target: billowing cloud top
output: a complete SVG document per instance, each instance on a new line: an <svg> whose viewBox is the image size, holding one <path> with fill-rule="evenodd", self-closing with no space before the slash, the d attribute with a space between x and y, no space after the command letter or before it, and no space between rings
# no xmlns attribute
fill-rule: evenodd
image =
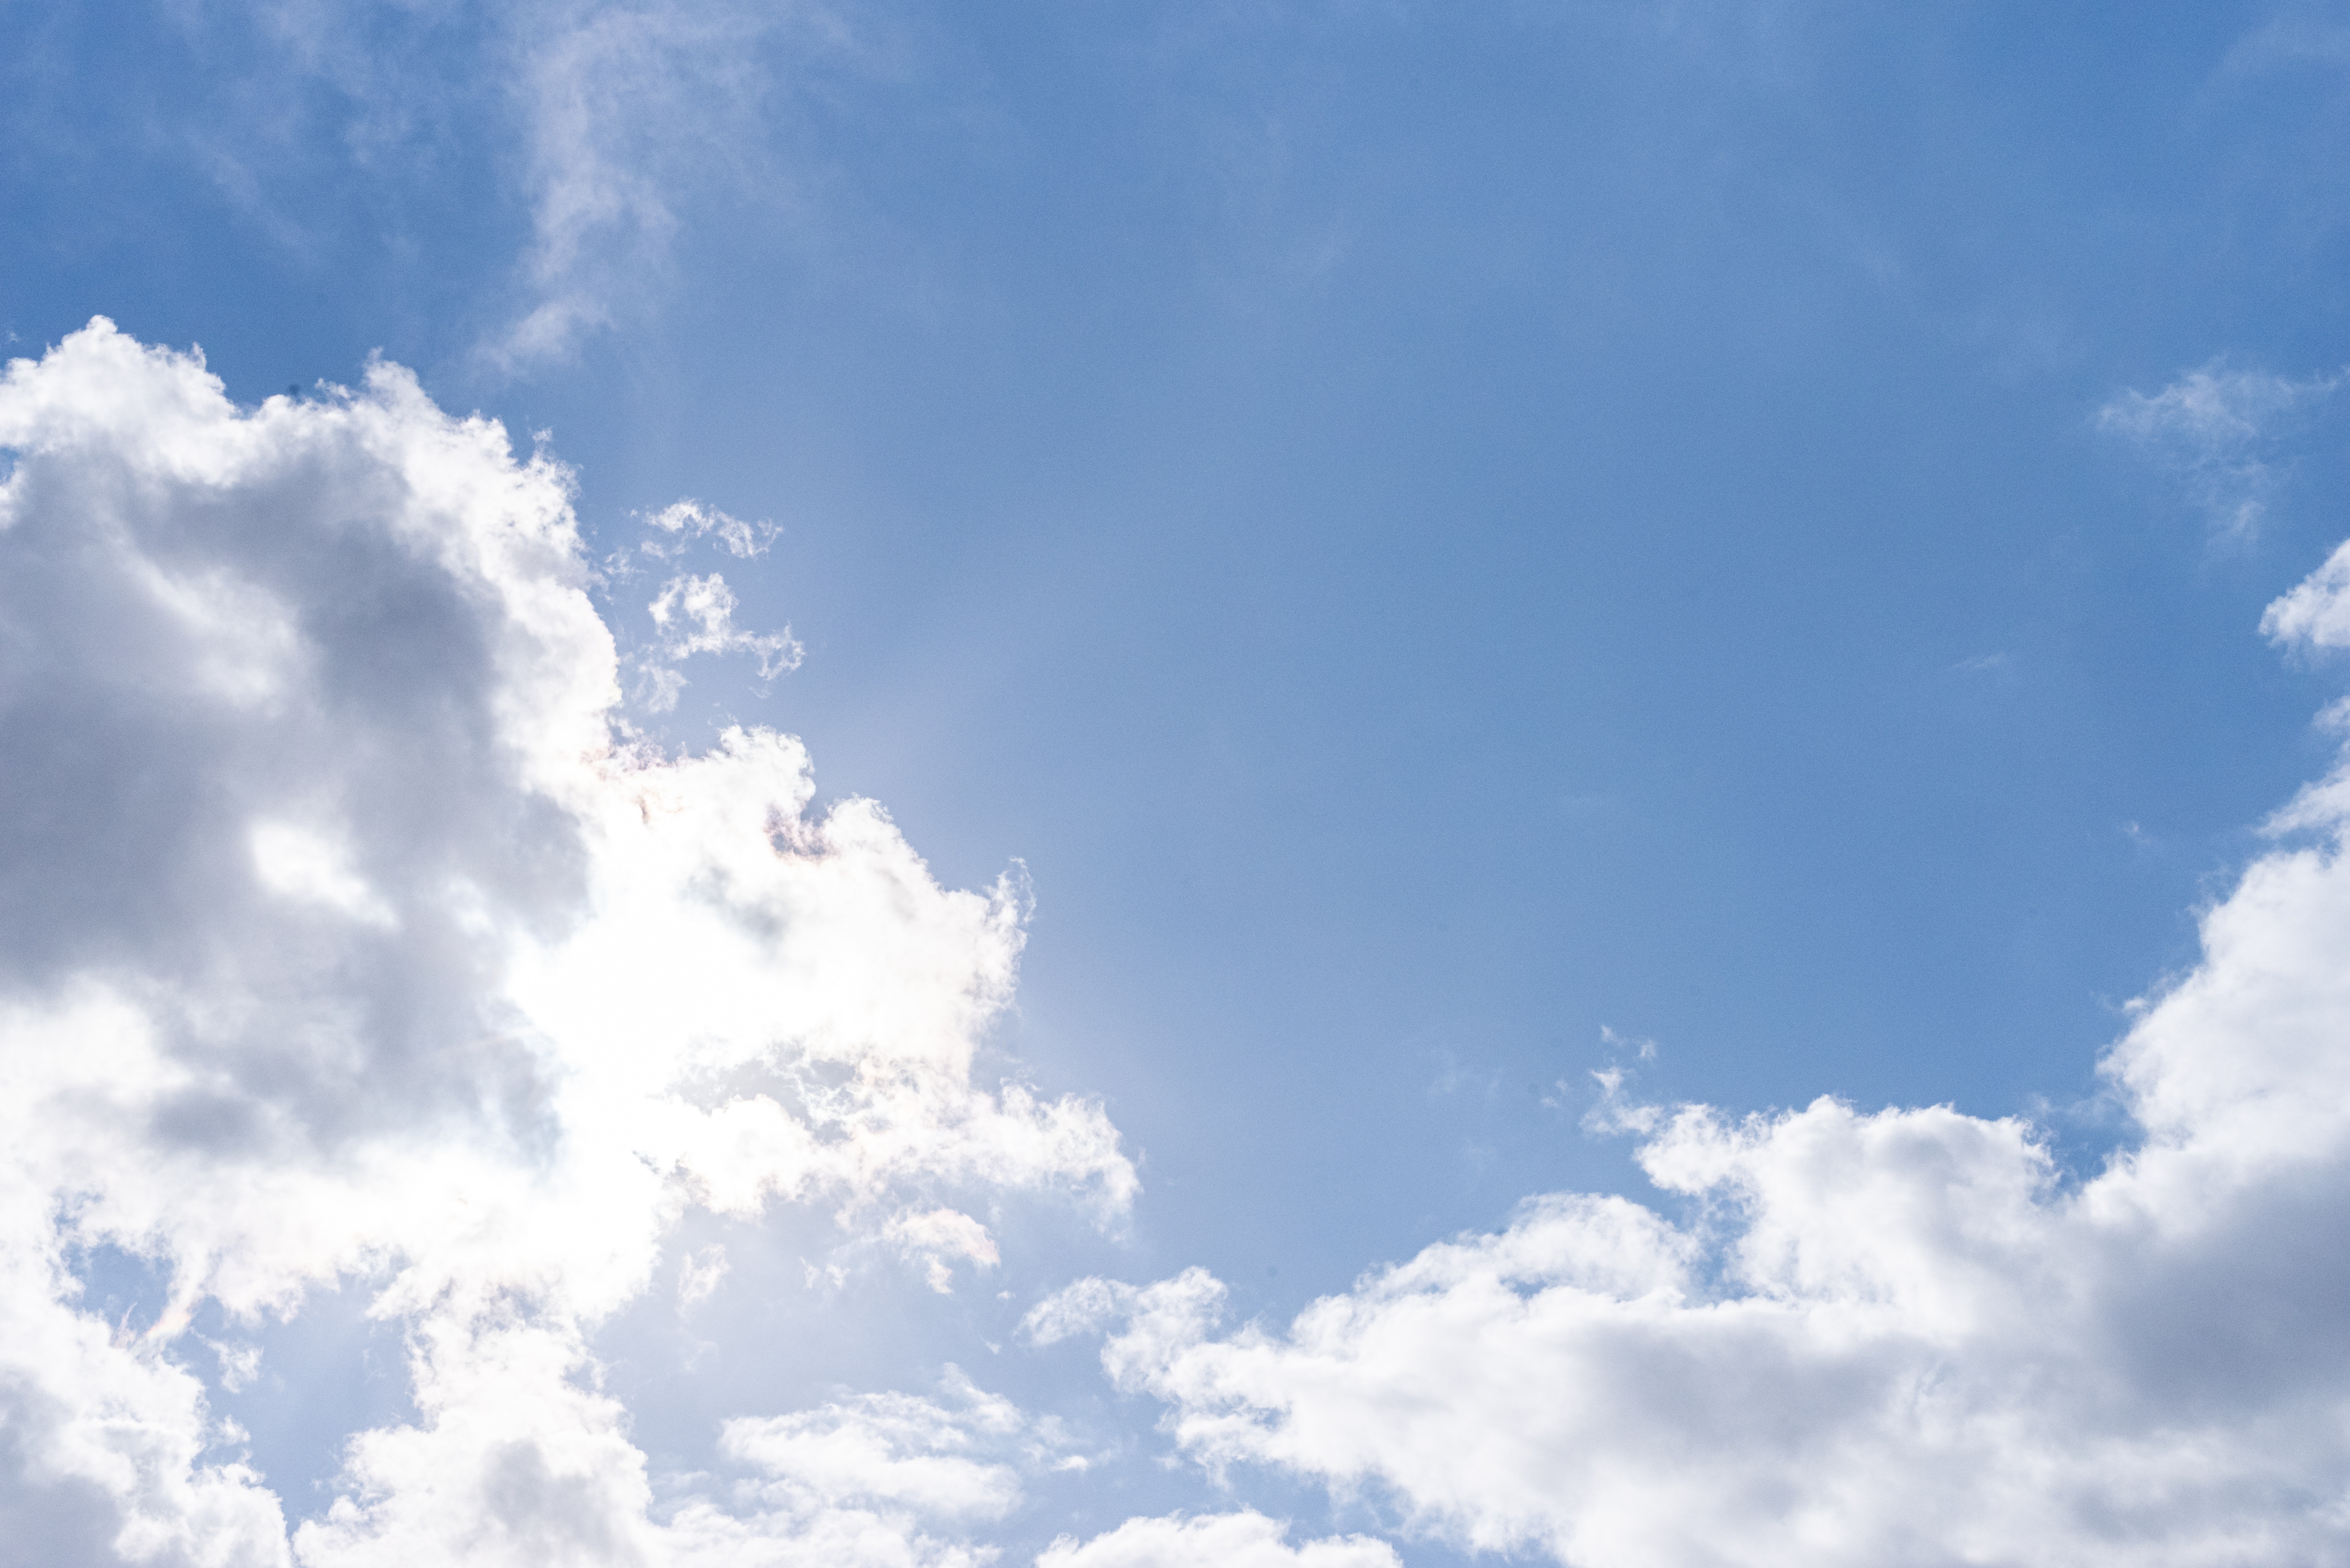
<svg viewBox="0 0 2350 1568"><path fill-rule="evenodd" d="M813 817L807 757L787 736L734 730L708 755L675 761L626 740L613 640L594 610L563 468L515 458L495 423L445 417L397 366L374 365L359 391L236 409L198 358L138 346L101 319L0 381L0 446L15 455L0 493L0 1412L38 1490L120 1557L145 1562L348 1563L766 1561L819 1536L809 1508L888 1510L889 1493L801 1478L806 1427L748 1428L730 1440L769 1459L784 1503L652 1521L644 1466L618 1403L597 1390L586 1335L648 1288L662 1237L692 1207L749 1216L772 1200L809 1199L930 1261L936 1283L995 1257L984 1227L951 1205L962 1189L1064 1187L1104 1214L1126 1205L1137 1181L1097 1105L974 1082L973 1052L1008 996L1022 940L1023 893L1008 880L986 897L941 888L878 808L856 800ZM337 1502L295 1534L176 1356L207 1303L245 1321L294 1310L311 1288L359 1280L409 1333L416 1419L356 1438ZM151 1324L106 1324L79 1301L81 1261L109 1247L167 1272L171 1303ZM963 1489L981 1513L999 1480L890 1450L877 1474ZM733 601L714 574L681 596L702 624Z"/></svg>

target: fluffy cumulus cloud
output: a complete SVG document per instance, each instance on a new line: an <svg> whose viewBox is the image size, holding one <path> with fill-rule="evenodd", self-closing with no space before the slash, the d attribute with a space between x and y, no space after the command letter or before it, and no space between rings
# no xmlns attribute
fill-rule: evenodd
<svg viewBox="0 0 2350 1568"><path fill-rule="evenodd" d="M1030 1314L1034 1340L1103 1332L1102 1362L1119 1386L1157 1396L1182 1449L1224 1471L1258 1463L1388 1499L1415 1526L1483 1550L1541 1553L1580 1568L1660 1564L2323 1564L2350 1561L2350 768L2311 788L2270 824L2276 842L2204 918L2199 965L2144 1003L2102 1067L2136 1122L2134 1141L2083 1179L2068 1177L2032 1125L1936 1108L1864 1111L1829 1097L1785 1113L1732 1118L1702 1106L1611 1106L1606 1120L1644 1136L1638 1157L1674 1215L1614 1197L1536 1197L1503 1231L1447 1241L1310 1306L1284 1327L1223 1324L1224 1286L1198 1269L1147 1287L1086 1280ZM2350 585L2339 556L2270 612L2269 630L2286 642L2342 643Z"/></svg>
<svg viewBox="0 0 2350 1568"><path fill-rule="evenodd" d="M560 465L515 458L496 424L446 417L394 366L323 399L236 408L196 358L140 347L100 320L0 382L0 1519L31 1560L223 1564L946 1563L967 1551L920 1522L991 1518L1014 1473L965 1444L1014 1419L974 1393L950 1406L851 1405L729 1428L721 1446L764 1480L658 1513L625 1408L600 1387L589 1336L656 1287L690 1307L725 1270L716 1248L655 1282L664 1240L691 1210L749 1218L773 1203L820 1203L852 1235L919 1255L942 1290L996 1257L970 1195L1057 1188L1101 1216L1128 1202L1136 1178L1097 1104L980 1080L973 1057L1009 994L1023 939L1024 893L943 889L877 806L856 800L814 815L807 756L788 736L735 729L702 756L669 757L627 739L615 643L597 613ZM341 1283L405 1333L413 1414L353 1438L332 1505L296 1528L195 1376L200 1314L256 1324ZM160 1311L107 1322L85 1282L99 1258L131 1258L169 1282ZM716 625L689 587L674 601L689 640Z"/></svg>

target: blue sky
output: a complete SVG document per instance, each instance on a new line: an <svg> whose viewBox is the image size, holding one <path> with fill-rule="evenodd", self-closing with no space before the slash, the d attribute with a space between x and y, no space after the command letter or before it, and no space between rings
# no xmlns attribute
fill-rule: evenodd
<svg viewBox="0 0 2350 1568"><path fill-rule="evenodd" d="M2334 763L2325 635L2262 634L2263 615L2342 539L2347 17L2325 5L1845 7L1821 4L736 5L318 4L0 9L0 328L35 361L91 319L203 358L240 410L296 387L320 410L380 353L452 415L477 410L568 465L586 562L639 551L593 589L626 670L658 667L656 514L681 498L776 530L755 557L681 535L738 596L734 626L796 637L801 663L767 680L740 648L693 662L673 709L633 696L611 716L673 753L702 753L731 723L802 737L817 803L878 801L944 888L985 889L1016 866L1033 896L1015 994L979 1033L973 1080L1097 1103L1140 1187L1116 1216L1020 1186L971 1201L1001 1260L944 1297L819 1199L674 1221L660 1266L715 1244L733 1261L692 1352L658 1290L598 1319L588 1341L656 1467L704 1468L718 1421L889 1393L936 1398L949 1363L1037 1418L1069 1421L1082 1470L1034 1460L1018 1507L964 1527L1014 1563L1137 1518L1262 1509L1304 1541L1367 1531L1415 1564L1505 1550L1566 1562L1706 1561L1710 1550L1459 1500L1403 1460L1216 1446L1175 1426L1203 1398L1174 1350L1125 1381L1022 1318L1083 1277L1145 1285L1203 1267L1267 1326L1457 1233L1500 1234L1532 1194L1615 1191L1684 1218L1707 1203L1640 1161L1663 1122L1591 1120L1610 1067L1638 1105L1774 1115L1815 1100L2027 1117L2075 1188L2168 1124L2099 1064L2206 955L2197 922L2282 851L2258 826ZM359 1311L381 1281L345 1259L300 1277L345 1293L252 1332L317 1398L226 1389L295 1524L325 1510L349 1434L392 1418L364 1386L407 1343ZM152 1231L99 1238L125 1303L187 1272ZM120 777L161 769L161 733L113 754ZM2244 1560L2345 1551L2336 1528ZM1892 1550L1860 1521L1825 1557ZM90 846L54 836L14 853L87 860Z"/></svg>

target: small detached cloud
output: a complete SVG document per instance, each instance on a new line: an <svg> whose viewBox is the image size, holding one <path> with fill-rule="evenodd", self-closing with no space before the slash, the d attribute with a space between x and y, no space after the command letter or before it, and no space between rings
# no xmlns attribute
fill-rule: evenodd
<svg viewBox="0 0 2350 1568"><path fill-rule="evenodd" d="M649 540L639 547L658 558L674 555L686 542L711 537L737 558L748 559L764 552L782 530L771 522L749 523L690 498L678 501L646 518L648 524L673 541L666 545L657 539Z"/></svg>
<svg viewBox="0 0 2350 1568"><path fill-rule="evenodd" d="M729 1272L732 1266L723 1244L712 1244L688 1254L681 1261L677 1290L677 1302L681 1312L688 1310L713 1295Z"/></svg>
<svg viewBox="0 0 2350 1568"><path fill-rule="evenodd" d="M1627 1090L1635 1074L1620 1065L1613 1065L1589 1072L1589 1079L1598 1086L1598 1096L1580 1118L1583 1130L1595 1136L1647 1135L1654 1132L1664 1113L1663 1107L1636 1101ZM1557 1096L1545 1101L1555 1108L1564 1108L1568 1085L1563 1080L1556 1085Z"/></svg>
<svg viewBox="0 0 2350 1568"><path fill-rule="evenodd" d="M2181 477L2194 500L2210 514L2216 530L2226 536L2247 536L2255 531L2281 479L2275 454L2276 440L2291 428L2292 417L2331 396L2344 382L2340 375L2294 380L2264 372L2236 370L2216 362L2186 375L2151 396L2129 389L2097 410L2098 427L2135 441Z"/></svg>
<svg viewBox="0 0 2350 1568"><path fill-rule="evenodd" d="M670 579L646 608L656 630L656 641L639 654L639 701L654 713L673 711L687 681L677 666L697 655L748 654L755 659L760 680L770 681L799 666L805 650L787 628L777 633L750 633L733 625L739 600L720 574L683 575Z"/></svg>
<svg viewBox="0 0 2350 1568"><path fill-rule="evenodd" d="M729 1419L720 1443L723 1459L739 1473L731 1486L714 1487L711 1476L687 1478L697 1487L668 1505L671 1521L660 1543L678 1568L975 1568L1001 1559L993 1548L972 1543L971 1535L1001 1522L1024 1502L1029 1476L1083 1468L1082 1460L1067 1453L1057 1426L979 1387L951 1365L935 1398L893 1393L854 1396L785 1416Z"/></svg>
<svg viewBox="0 0 2350 1568"><path fill-rule="evenodd" d="M1602 1044L1614 1051L1620 1052L1628 1050L1639 1060L1645 1062L1653 1061L1658 1057L1659 1048L1657 1041L1652 1038L1628 1035L1616 1030L1611 1026L1603 1024L1599 1032Z"/></svg>
<svg viewBox="0 0 2350 1568"><path fill-rule="evenodd" d="M800 666L806 651L786 625L781 631L753 632L735 626L740 599L721 572L699 574L673 571L644 608L653 633L627 660L635 670L634 700L645 712L673 712L688 681L679 666L697 656L748 655L754 659L760 681L769 682ZM606 557L597 576L606 588L632 581L640 574L639 558L671 567L698 545L709 544L743 561L764 555L782 531L772 522L751 523L689 497L644 517L648 532L635 545L619 548Z"/></svg>
<svg viewBox="0 0 2350 1568"><path fill-rule="evenodd" d="M1012 1467L987 1457L985 1438L1017 1432L1025 1419L1008 1401L989 1398L968 1387L967 1408L952 1411L929 1399L898 1394L869 1395L785 1416L730 1420L725 1426L721 1446L725 1455L762 1472L751 1488L766 1505L788 1512L809 1512L854 1506L898 1508L931 1518L983 1521L1003 1519L1021 1498L1020 1478Z"/></svg>
<svg viewBox="0 0 2350 1568"><path fill-rule="evenodd" d="M1957 661L1951 668L1958 672L1977 675L2005 676L2012 674L2018 663L2012 653L2002 650L1967 658Z"/></svg>
<svg viewBox="0 0 2350 1568"><path fill-rule="evenodd" d="M962 1262L982 1271L997 1267L1001 1261L998 1248L983 1223L953 1209L940 1208L900 1215L884 1232L909 1260L922 1262L929 1288L941 1294L951 1293L954 1262Z"/></svg>

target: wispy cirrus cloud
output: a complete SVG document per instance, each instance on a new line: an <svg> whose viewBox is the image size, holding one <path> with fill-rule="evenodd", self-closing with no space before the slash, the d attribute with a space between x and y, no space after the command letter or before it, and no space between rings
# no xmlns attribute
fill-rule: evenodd
<svg viewBox="0 0 2350 1568"><path fill-rule="evenodd" d="M775 92L771 46L785 31L805 49L841 31L813 6L759 7L722 0L668 0L656 4L568 4L556 1L513 13L501 53L510 61L510 88L527 146L523 164L533 227L532 244L517 262L526 301L522 313L482 345L488 361L508 373L570 356L584 335L609 326L638 301L648 279L661 275L679 226L678 193L718 169L746 175L764 159L743 151L759 142L761 110Z"/></svg>
<svg viewBox="0 0 2350 1568"><path fill-rule="evenodd" d="M2218 361L2181 377L2153 395L2126 390L2102 406L2095 416L2099 428L2137 441L2178 476L2221 535L2241 537L2255 532L2282 476L2276 448L2297 415L2332 395L2343 383L2341 375L2294 380L2266 372L2234 369Z"/></svg>
<svg viewBox="0 0 2350 1568"><path fill-rule="evenodd" d="M168 92L124 99L116 119L140 126L137 156L162 147L276 251L312 267L354 262L341 248L354 212L394 249L432 246L438 312L455 303L475 368L494 378L523 378L571 360L595 335L659 311L680 243L715 200L732 213L794 202L810 181L788 135L788 116L816 81L885 69L889 50L868 10L815 0L530 0L496 9L357 0L276 0L261 7L163 6L144 24L180 45ZM50 69L15 79L20 96L39 97L62 73ZM45 111L14 120L17 133L48 135Z"/></svg>

